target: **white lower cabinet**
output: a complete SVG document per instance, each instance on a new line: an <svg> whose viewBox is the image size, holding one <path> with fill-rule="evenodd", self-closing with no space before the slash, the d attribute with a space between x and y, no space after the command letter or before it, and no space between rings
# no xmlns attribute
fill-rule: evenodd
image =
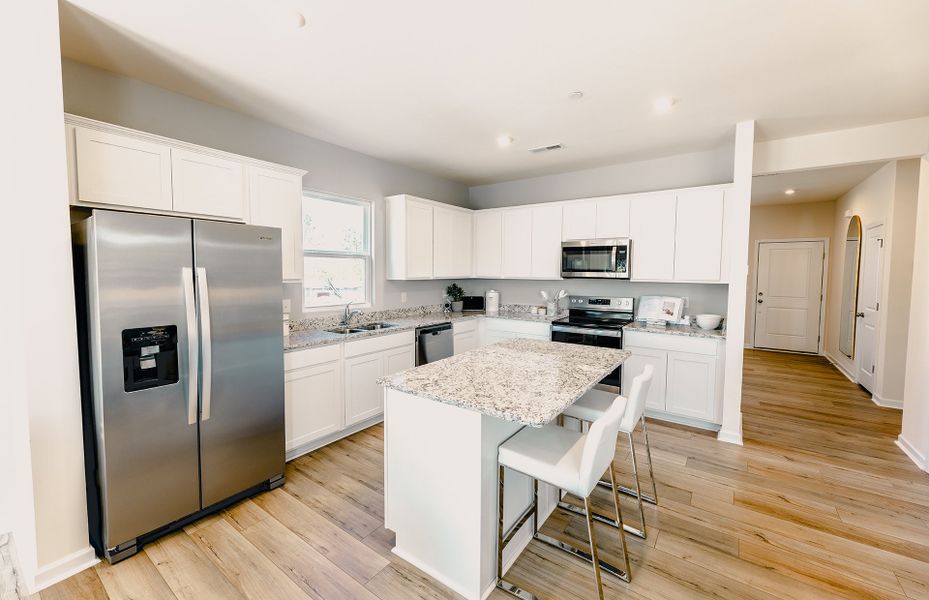
<svg viewBox="0 0 929 600"><path fill-rule="evenodd" d="M478 335L478 322L475 320L461 321L453 323L453 354L457 355L477 348L479 344Z"/></svg>
<svg viewBox="0 0 929 600"><path fill-rule="evenodd" d="M284 354L285 408L285 444L288 460L367 426L365 422L374 422L383 412L383 388L375 382L380 377L414 367L413 331L367 338L351 342L289 352Z"/></svg>
<svg viewBox="0 0 929 600"><path fill-rule="evenodd" d="M288 452L343 429L342 371L341 346L333 345L285 354L285 447Z"/></svg>
<svg viewBox="0 0 929 600"><path fill-rule="evenodd" d="M623 365L623 372L624 392L627 393L633 378L644 370L646 365L653 365L653 377L646 400L646 409L665 410L666 384L668 355L667 351L648 348L630 347L626 345L624 349L630 351L631 355Z"/></svg>
<svg viewBox="0 0 929 600"><path fill-rule="evenodd" d="M719 339L685 337L665 334L628 331L624 337L624 348L632 353L623 366L623 393L628 394L633 379L649 364L653 365L654 373L646 403L646 412L651 416L705 428L718 429L721 417L722 386L724 341Z"/></svg>
<svg viewBox="0 0 929 600"><path fill-rule="evenodd" d="M673 352L668 354L667 371L667 384L665 410L671 413L700 420L713 421L716 415L716 356Z"/></svg>
<svg viewBox="0 0 929 600"><path fill-rule="evenodd" d="M547 340L551 339L550 326L548 322L521 321L509 319L485 318L480 321L480 345L483 346L495 343L506 339L521 338Z"/></svg>
<svg viewBox="0 0 929 600"><path fill-rule="evenodd" d="M350 426L383 414L383 387L375 382L378 378L414 367L414 360L413 332L409 331L396 334L369 338L344 344L344 375L345 425Z"/></svg>

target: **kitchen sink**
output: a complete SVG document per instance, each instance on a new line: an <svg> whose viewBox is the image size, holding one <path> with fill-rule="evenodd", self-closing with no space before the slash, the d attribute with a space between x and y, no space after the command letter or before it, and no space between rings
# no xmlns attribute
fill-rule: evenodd
<svg viewBox="0 0 929 600"><path fill-rule="evenodd" d="M327 332L336 334L345 335L352 333L358 333L379 330L398 326L394 324L383 322L370 323L370 324L355 326L344 326L326 330Z"/></svg>
<svg viewBox="0 0 929 600"><path fill-rule="evenodd" d="M368 324L351 328L357 331L371 331L395 327L398 325L384 322L375 322Z"/></svg>
<svg viewBox="0 0 929 600"><path fill-rule="evenodd" d="M357 331L353 328L349 327L339 327L337 328L329 329L325 330L330 333L339 334L345 335Z"/></svg>

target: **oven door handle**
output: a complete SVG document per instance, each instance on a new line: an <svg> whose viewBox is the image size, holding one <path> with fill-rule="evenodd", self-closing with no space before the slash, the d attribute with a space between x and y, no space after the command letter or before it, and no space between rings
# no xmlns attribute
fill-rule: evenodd
<svg viewBox="0 0 929 600"><path fill-rule="evenodd" d="M562 325L552 325L551 330L555 332L573 333L609 337L622 337L622 330L616 330L594 329L572 327Z"/></svg>

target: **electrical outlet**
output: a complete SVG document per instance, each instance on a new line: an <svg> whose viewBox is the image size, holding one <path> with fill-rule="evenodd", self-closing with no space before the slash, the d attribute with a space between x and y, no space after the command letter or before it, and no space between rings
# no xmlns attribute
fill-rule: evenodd
<svg viewBox="0 0 929 600"><path fill-rule="evenodd" d="M289 299L283 299L283 313L285 313L289 314L291 311L291 300Z"/></svg>
<svg viewBox="0 0 929 600"><path fill-rule="evenodd" d="M407 303L407 293L405 292L401 292L400 297L400 299L401 303Z"/></svg>

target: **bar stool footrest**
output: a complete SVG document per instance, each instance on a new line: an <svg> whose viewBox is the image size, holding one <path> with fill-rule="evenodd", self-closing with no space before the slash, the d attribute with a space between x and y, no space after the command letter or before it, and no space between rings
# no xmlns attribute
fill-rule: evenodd
<svg viewBox="0 0 929 600"><path fill-rule="evenodd" d="M593 565L593 560L590 554L580 549L542 533L537 532L534 536L535 539L557 549L564 551ZM627 572L613 565L602 560L598 560L600 569L626 582L630 582L630 577Z"/></svg>
<svg viewBox="0 0 929 600"><path fill-rule="evenodd" d="M582 516L587 516L583 508L560 500L558 507L568 512ZM597 512L593 512L592 518L596 521L618 529L616 520L607 516ZM623 525L624 531L642 539L646 539L646 534L639 529L624 523Z"/></svg>
<svg viewBox="0 0 929 600"><path fill-rule="evenodd" d="M639 497L634 489L622 485L618 485L617 490L625 495L635 498ZM657 500L653 497L642 493L642 501L655 505L657 505ZM610 483L602 480L598 482L599 486L609 489L610 487Z"/></svg>

